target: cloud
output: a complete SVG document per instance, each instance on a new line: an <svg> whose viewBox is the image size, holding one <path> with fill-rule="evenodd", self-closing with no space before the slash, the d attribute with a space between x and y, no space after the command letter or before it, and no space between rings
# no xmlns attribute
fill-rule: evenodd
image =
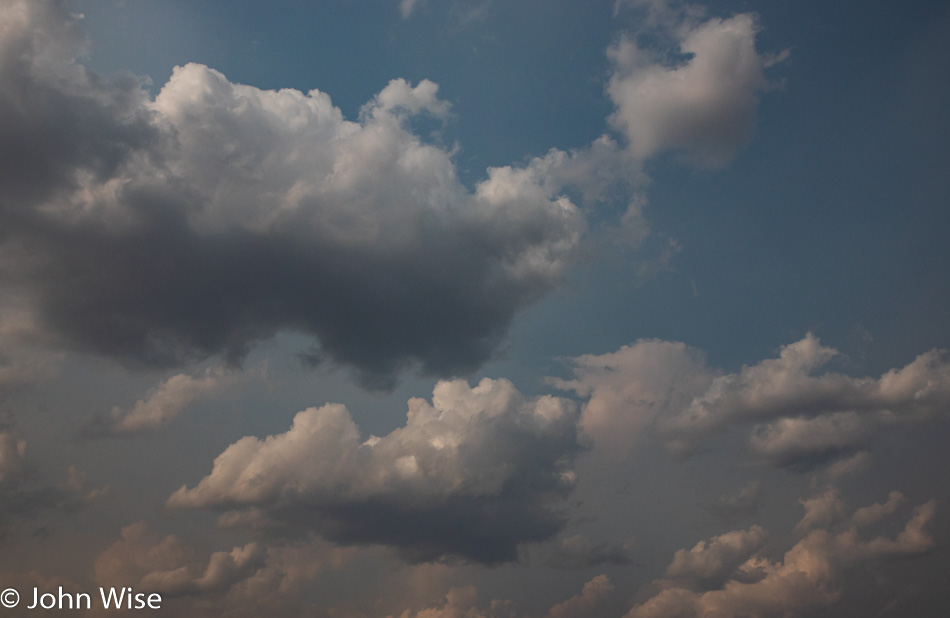
<svg viewBox="0 0 950 618"><path fill-rule="evenodd" d="M610 118L610 123L628 139L630 152L635 159L642 161L659 152L670 150L682 153L689 160L704 167L720 167L730 162L752 136L759 93L770 88L763 71L782 58L762 55L755 50L755 38L759 28L752 14L738 14L726 19L700 17L702 12L691 6L674 11L664 2L640 3L648 9L647 25L671 41L671 53L665 57L639 46L634 37L625 36L607 51L614 68L606 90L617 109Z"/></svg>
<svg viewBox="0 0 950 618"><path fill-rule="evenodd" d="M0 44L0 153L10 163L1 172L0 284L29 304L41 329L66 346L148 364L173 365L219 354L238 361L253 344L285 329L316 336L322 352L338 363L357 368L366 384L386 387L401 367L418 364L425 373L452 375L472 369L490 356L514 314L556 285L573 258L586 223L570 200L547 189L537 176L517 168L496 168L471 192L459 182L450 153L417 137L408 127L411 115L446 118L450 106L438 98L435 83L393 80L363 109L357 122L346 121L325 92L268 91L229 82L221 73L196 63L178 67L153 101L132 77L101 78L73 60L83 51L83 36L66 3L16 2L3 5L5 27Z"/></svg>
<svg viewBox="0 0 950 618"><path fill-rule="evenodd" d="M564 499L575 483L573 460L582 447L577 443L575 410L571 401L547 396L527 400L506 380L483 379L475 388L460 380L439 382L433 390L432 404L422 399L410 399L407 424L385 436L363 439L344 405L331 404L298 412L289 431L262 440L250 435L234 443L216 458L212 471L193 488L182 487L169 498L170 507L234 509L223 521L261 521L298 530L313 530L338 544L380 544L394 547L409 561L427 561L450 555L488 564L515 560L518 544L548 540L564 526Z"/></svg>
<svg viewBox="0 0 950 618"><path fill-rule="evenodd" d="M118 406L113 408L110 415L93 418L82 430L90 436L136 434L155 431L179 416L188 405L201 398L217 392L233 382L234 378L219 368L213 368L205 371L203 375L196 377L186 374L178 374L171 377L149 393L146 398L138 400L130 409L124 410Z"/></svg>
<svg viewBox="0 0 950 618"><path fill-rule="evenodd" d="M407 18L413 11L417 5L421 4L423 0L400 0L400 12L403 18Z"/></svg>
<svg viewBox="0 0 950 618"><path fill-rule="evenodd" d="M687 407L695 393L701 392L710 384L712 377L705 367L704 354L681 343L654 340L641 340L630 346L623 346L616 352L600 355L583 355L572 359L574 380L548 379L551 384L562 390L573 390L581 397L586 398L581 419L581 426L585 433L593 437L598 451L607 452L618 458L624 457L643 434L651 428L660 414Z"/></svg>
<svg viewBox="0 0 950 618"><path fill-rule="evenodd" d="M505 601L493 600L486 609L479 607L478 592L474 585L451 588L446 595L444 602L438 606L420 610L414 613L409 610L404 611L399 618L500 618L504 616L512 616L512 614L506 611L508 605Z"/></svg>
<svg viewBox="0 0 950 618"><path fill-rule="evenodd" d="M594 611L601 599L613 591L614 587L606 575L601 574L595 577L585 584L581 593L552 607L547 613L545 618L580 618L596 615Z"/></svg>
<svg viewBox="0 0 950 618"><path fill-rule="evenodd" d="M718 434L732 427L749 427L748 447L754 459L775 466L789 466L801 470L855 457L851 462L859 468L867 459L860 455L870 438L881 429L904 423L923 423L942 418L950 407L950 364L944 351L927 351L903 368L890 370L878 378L855 378L832 372L819 373L839 352L823 345L812 334L782 348L777 358L766 359L730 374L707 368L702 352L678 343L644 339L613 353L573 358L573 380L548 380L559 388L571 390L588 399L583 408L580 426L594 438L598 448L622 458L647 431L659 436L675 454L691 454Z"/></svg>
<svg viewBox="0 0 950 618"><path fill-rule="evenodd" d="M734 531L713 538L707 541L701 541L688 551L683 549L677 551L667 570L667 577L678 579L689 579L705 582L718 580L729 576L755 552L760 549L767 539L765 531L759 526L753 526L746 530Z"/></svg>
<svg viewBox="0 0 950 618"><path fill-rule="evenodd" d="M805 500L799 500L805 510L805 514L796 526L795 531L801 533L806 532L812 528L827 527L842 518L844 513L844 503L840 500L838 490L833 488L821 494Z"/></svg>
<svg viewBox="0 0 950 618"><path fill-rule="evenodd" d="M245 579L263 567L267 551L259 544L253 543L232 550L212 553L206 565L199 564L193 549L175 534L160 539L150 531L143 521L122 528L120 538L100 554L95 565L96 580L105 585L114 586L125 585L170 596L176 596L225 591L237 582Z"/></svg>
<svg viewBox="0 0 950 618"><path fill-rule="evenodd" d="M935 516L935 503L931 501L916 508L903 529L894 539L878 536L868 540L861 540L854 522L840 532L823 529L813 529L800 541L784 554L783 560L774 562L754 554L740 564L732 576L718 587L704 592L693 589L687 580L673 578L653 583L661 590L646 601L635 606L626 614L626 618L665 618L671 616L686 618L705 616L791 616L807 610L828 607L840 598L843 575L862 566L897 557L917 556L933 548L933 539L924 529ZM673 564L685 553L680 549Z"/></svg>

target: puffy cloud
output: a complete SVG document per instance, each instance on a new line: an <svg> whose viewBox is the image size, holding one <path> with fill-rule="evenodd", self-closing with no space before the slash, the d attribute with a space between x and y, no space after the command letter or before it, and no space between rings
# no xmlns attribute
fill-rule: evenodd
<svg viewBox="0 0 950 618"><path fill-rule="evenodd" d="M571 380L549 379L550 383L560 389L574 391L580 396L586 398L581 421L584 432L593 437L598 449L622 457L641 436L654 425L659 415L688 406L694 394L703 391L712 380L702 353L681 343L652 340L641 340L632 345L622 347L616 352L599 355L583 355L573 359L575 378Z"/></svg>
<svg viewBox="0 0 950 618"><path fill-rule="evenodd" d="M130 586L138 590L161 593L170 611L177 611L192 616L257 616L269 612L273 615L299 615L307 608L306 590L333 560L332 553L322 543L309 541L269 546L256 542L203 556L186 540L176 535L158 536L142 521L123 528L119 539L102 551L94 564L94 580L105 586Z"/></svg>
<svg viewBox="0 0 950 618"><path fill-rule="evenodd" d="M827 527L844 516L844 505L840 498L837 489L831 488L822 494L799 501L805 510L804 515L795 528L797 532L806 532L812 528Z"/></svg>
<svg viewBox="0 0 950 618"><path fill-rule="evenodd" d="M571 202L522 169L493 168L473 193L458 181L450 153L417 137L409 128L409 116L424 114L444 119L449 109L432 82L391 81L362 111L358 122L346 121L324 92L266 91L229 82L221 73L196 63L178 67L153 101L133 78L103 79L74 62L84 45L81 31L66 2L6 2L0 46L0 156L11 163L1 171L0 283L28 301L42 329L75 348L151 363L171 364L222 353L237 360L256 342L286 328L315 335L326 357L361 370L365 382L385 386L399 367L418 363L425 372L446 375L468 370L489 357L514 313L553 288L572 260L586 223Z"/></svg>
<svg viewBox="0 0 950 618"><path fill-rule="evenodd" d="M879 503L865 507L860 508L851 516L851 522L856 526L861 527L869 525L895 512L898 507L906 500L904 496L901 492L893 491L889 494L887 502L883 503Z"/></svg>
<svg viewBox="0 0 950 618"><path fill-rule="evenodd" d="M842 576L860 566L889 558L919 555L933 548L933 539L924 529L935 515L935 504L931 501L916 508L902 531L893 540L882 535L865 541L860 538L855 523L840 532L816 528L784 554L783 560L774 562L760 556L752 556L740 565L731 578L715 589L699 593L682 580L671 579L654 583L662 589L646 601L635 606L626 614L626 618L652 618L716 616L751 616L772 617L796 615L804 611L829 606L840 598Z"/></svg>
<svg viewBox="0 0 950 618"><path fill-rule="evenodd" d="M641 48L633 37L625 36L607 51L615 67L606 90L617 108L610 118L611 123L627 137L631 154L641 162L656 153L667 150L680 151L689 159L703 166L714 167L726 165L752 136L759 93L770 87L763 71L780 58L760 55L754 47L758 27L752 14L738 14L726 19L700 17L701 12L694 7L674 11L664 2L640 3L648 8L648 25L657 29L663 37L671 39L672 53L665 58L648 49Z"/></svg>
<svg viewBox="0 0 950 618"><path fill-rule="evenodd" d="M111 435L134 434L157 430L181 414L185 408L196 400L214 393L232 382L233 378L220 369L209 369L197 377L186 374L179 374L172 376L148 394L146 398L138 400L131 409L125 410L115 406L108 417L98 417L91 420L83 430L90 435Z"/></svg>
<svg viewBox="0 0 950 618"><path fill-rule="evenodd" d="M363 440L346 407L335 403L298 412L290 430L261 440L250 435L232 444L216 458L211 473L192 488L182 487L168 499L171 507L234 509L223 521L260 522L312 530L339 544L383 544L397 548L408 560L427 561L450 555L487 563L515 560L520 543L547 540L564 525L563 500L574 485L573 459L581 448L577 442L575 409L571 401L547 396L526 400L508 381L483 379L475 388L460 380L438 382L431 401L410 399L407 424L387 435Z"/></svg>
<svg viewBox="0 0 950 618"><path fill-rule="evenodd" d="M606 575L601 574L595 577L585 584L581 593L552 607L546 614L546 618L580 618L596 615L594 611L601 599L613 591L614 587Z"/></svg>
<svg viewBox="0 0 950 618"><path fill-rule="evenodd" d="M762 547L767 538L765 531L759 526L753 526L747 530L734 531L713 538L707 541L701 541L688 551L684 549L678 550L667 570L667 577L679 579L693 579L699 581L714 581L729 576L755 552Z"/></svg>
<svg viewBox="0 0 950 618"><path fill-rule="evenodd" d="M645 431L656 432L675 453L689 454L726 428L750 426L749 448L755 458L767 464L803 469L857 455L876 431L900 423L921 423L944 417L950 406L950 364L944 351L926 351L905 367L888 371L879 378L855 378L832 372L817 373L839 354L835 349L822 346L812 334L782 348L777 358L767 359L730 374L707 368L702 353L679 343L643 339L614 353L573 358L575 379L550 381L559 388L573 390L586 399L581 420L582 428L596 440L597 448L623 456ZM863 454L850 462L858 467L868 459Z"/></svg>

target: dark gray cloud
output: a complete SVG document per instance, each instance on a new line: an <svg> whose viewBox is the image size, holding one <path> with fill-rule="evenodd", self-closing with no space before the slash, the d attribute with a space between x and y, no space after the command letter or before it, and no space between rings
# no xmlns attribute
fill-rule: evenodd
<svg viewBox="0 0 950 618"><path fill-rule="evenodd" d="M194 487L182 487L169 498L169 506L181 508L209 508L226 511L221 523L246 523L288 533L313 531L340 545L382 544L395 548L407 560L417 562L453 557L489 564L516 560L518 545L551 539L567 523L565 499L575 484L574 459L579 452L574 404L551 396L527 400L506 380L483 380L472 389L463 381L441 382L435 387L431 404L421 399L410 399L407 424L385 436L363 440L344 405L332 404L299 412L288 432L262 439L249 436L237 441L215 458L213 470Z"/></svg>
<svg viewBox="0 0 950 618"><path fill-rule="evenodd" d="M414 87L395 79L365 106L357 122L346 121L323 92L266 91L230 83L221 73L195 63L178 68L153 101L133 78L102 79L72 60L83 48L82 34L66 2L14 2L3 7L7 27L0 38L0 181L3 200L0 210L0 284L31 305L40 327L70 347L143 363L171 365L217 354L239 361L252 345L284 329L313 334L329 359L357 368L366 383L387 387L398 368L417 363L425 373L448 375L468 371L490 356L514 314L553 287L572 258L585 224L577 209L530 169L494 168L473 192L460 185L449 152L424 142L409 130L409 116L424 114L445 119L449 105L437 97L437 85L424 80Z"/></svg>

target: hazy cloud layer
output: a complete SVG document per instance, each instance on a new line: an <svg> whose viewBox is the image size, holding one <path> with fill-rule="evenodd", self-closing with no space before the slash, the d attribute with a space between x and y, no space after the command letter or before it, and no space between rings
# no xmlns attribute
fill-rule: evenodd
<svg viewBox="0 0 950 618"><path fill-rule="evenodd" d="M576 438L576 416L572 402L548 396L527 400L508 381L484 379L472 389L463 381L441 382L435 387L431 404L422 399L410 399L407 424L386 436L363 439L344 405L330 404L298 413L289 432L261 439L249 435L230 446L216 458L211 473L192 488L183 487L172 495L168 504L175 507L237 509L249 516L298 529L313 529L334 542L345 544L382 544L395 547L411 560L432 560L448 554L491 564L516 559L518 544L551 538L564 525L563 500L574 485L573 459L581 449ZM225 521L249 521L231 512Z"/></svg>
<svg viewBox="0 0 950 618"><path fill-rule="evenodd" d="M40 325L72 347L153 363L171 363L221 353L237 360L257 341L285 328L315 334L328 358L357 367L368 382L385 385L400 365L419 362L425 372L446 375L472 368L490 355L514 313L554 286L571 260L586 224L571 201L545 187L535 174L512 168L492 169L472 193L459 184L449 151L424 142L407 127L410 116L424 114L443 119L449 110L433 83L394 80L365 106L358 121L346 121L324 92L268 91L231 83L220 73L196 63L178 67L153 101L131 76L105 80L73 61L84 45L78 23L62 2L14 2L3 5L4 28L0 44L0 156L9 163L2 170L2 283L34 305Z"/></svg>
<svg viewBox="0 0 950 618"><path fill-rule="evenodd" d="M858 512L848 525L837 531L825 528L813 529L786 553L780 562L750 553L760 544L761 529L733 532L699 544L689 552L678 551L668 571L668 579L653 584L662 589L649 599L631 609L625 618L687 618L705 616L748 616L773 617L797 615L805 611L829 606L841 597L841 577L848 572L884 559L919 555L933 548L934 540L925 529L935 515L935 503L931 501L916 508L901 531L893 539L883 535L862 541L861 527L874 522ZM720 565L726 567L719 572L728 577L722 585L704 592L692 586L689 578L699 573L708 573ZM889 504L870 507L882 515L894 512ZM749 556L740 563L720 561L722 554L738 559Z"/></svg>
<svg viewBox="0 0 950 618"><path fill-rule="evenodd" d="M620 457L645 432L656 432L675 453L686 454L694 451L729 427L750 427L748 446L753 458L772 465L806 468L843 459L863 450L869 437L881 429L901 423L920 423L943 418L950 406L950 364L944 351L927 351L903 368L890 370L879 378L855 378L832 372L817 373L839 354L810 334L801 340L783 347L778 358L766 359L730 375L707 368L702 353L679 343L643 340L606 355L585 355L574 359L574 380L550 380L558 388L573 390L587 399L582 415L581 426L605 449Z"/></svg>

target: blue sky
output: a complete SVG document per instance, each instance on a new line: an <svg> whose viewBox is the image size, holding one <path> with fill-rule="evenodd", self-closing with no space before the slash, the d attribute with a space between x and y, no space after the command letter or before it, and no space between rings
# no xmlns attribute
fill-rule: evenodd
<svg viewBox="0 0 950 618"><path fill-rule="evenodd" d="M10 1L0 7L0 539L0 583L21 592L123 585L162 594L168 615L414 618L944 615L947 611L946 441L950 436L950 307L948 58L950 11L939 2L765 2L409 0L314 2Z"/></svg>

